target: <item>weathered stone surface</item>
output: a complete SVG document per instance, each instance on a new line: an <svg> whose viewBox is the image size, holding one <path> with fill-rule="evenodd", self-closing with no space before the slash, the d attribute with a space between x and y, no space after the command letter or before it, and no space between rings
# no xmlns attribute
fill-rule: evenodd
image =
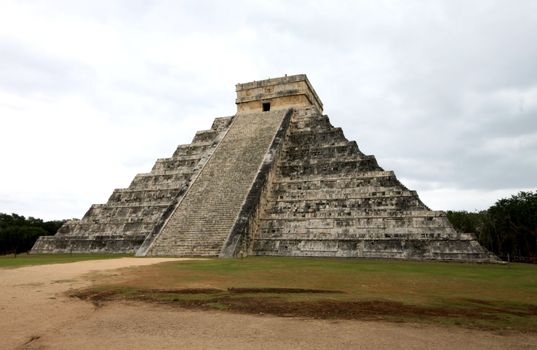
<svg viewBox="0 0 537 350"><path fill-rule="evenodd" d="M398 181L393 173L384 171L377 163L373 156L364 155L354 142L349 142L344 136L340 128L332 127L327 116L323 116L316 107L301 108L293 117L289 128L265 209L260 219L261 224L254 238L250 254L264 255L319 256L445 260L489 261L492 256L469 235L456 233L443 213L431 211L422 203L415 191L410 191Z"/></svg>
<svg viewBox="0 0 537 350"><path fill-rule="evenodd" d="M374 156L362 154L356 142L347 140L341 128L333 127L322 111L323 105L304 74L237 85L237 114L233 117L216 119L210 130L197 132L191 145L180 145L171 158L158 159L150 173L137 175L128 188L115 190L106 204L92 206L82 220L67 222L54 237L41 237L31 252L97 252L136 253L140 255L189 255L230 257L250 255L264 255L381 258L488 262L497 260L470 235L455 232L443 212L430 211L416 194L400 183L393 172L382 170Z"/></svg>

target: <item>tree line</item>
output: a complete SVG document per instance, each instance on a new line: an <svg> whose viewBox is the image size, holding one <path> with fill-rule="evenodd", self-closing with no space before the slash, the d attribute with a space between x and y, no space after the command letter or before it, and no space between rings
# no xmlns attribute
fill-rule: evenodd
<svg viewBox="0 0 537 350"><path fill-rule="evenodd" d="M521 192L508 198L501 199L488 209L478 212L456 211L447 211L448 218L456 230L460 232L475 233L478 242L504 260L530 262L537 263L537 191L533 192Z"/></svg>
<svg viewBox="0 0 537 350"><path fill-rule="evenodd" d="M54 235L60 227L66 220L45 221L31 217L26 218L23 216L15 214L8 214L0 213L0 254L15 254L28 251L30 250L39 236Z"/></svg>

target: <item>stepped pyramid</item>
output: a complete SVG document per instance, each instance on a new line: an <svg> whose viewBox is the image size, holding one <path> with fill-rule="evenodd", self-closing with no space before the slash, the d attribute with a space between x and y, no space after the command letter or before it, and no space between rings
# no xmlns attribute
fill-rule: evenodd
<svg viewBox="0 0 537 350"><path fill-rule="evenodd" d="M339 257L382 258L486 262L497 261L496 257L486 250L469 234L457 233L447 220L445 213L431 210L419 199L418 195L399 182L393 172L383 170L372 155L363 154L355 142L346 139L341 128L333 127L323 111L322 103L305 75L295 75L237 85L237 113L233 117L216 118L210 130L197 132L191 144L178 146L171 158L158 159L151 172L137 175L127 189L116 189L106 204L92 205L82 219L66 222L55 236L40 237L32 249L33 253L93 252L130 253L142 256L209 256L232 257L252 255Z"/></svg>

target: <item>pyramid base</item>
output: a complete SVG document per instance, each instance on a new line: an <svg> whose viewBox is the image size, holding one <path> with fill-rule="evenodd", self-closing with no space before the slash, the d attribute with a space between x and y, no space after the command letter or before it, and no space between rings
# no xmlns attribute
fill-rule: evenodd
<svg viewBox="0 0 537 350"><path fill-rule="evenodd" d="M366 240L276 240L262 239L254 242L252 255L261 256L285 256L308 257L328 257L413 260L468 262L485 263L503 263L495 255L482 248L476 240L469 240L387 240L374 239Z"/></svg>
<svg viewBox="0 0 537 350"><path fill-rule="evenodd" d="M91 237L85 236L70 236L66 237L48 236L41 236L35 244L30 253L33 254L58 254L81 253L127 254L134 254L139 247L143 243L145 236L95 236Z"/></svg>

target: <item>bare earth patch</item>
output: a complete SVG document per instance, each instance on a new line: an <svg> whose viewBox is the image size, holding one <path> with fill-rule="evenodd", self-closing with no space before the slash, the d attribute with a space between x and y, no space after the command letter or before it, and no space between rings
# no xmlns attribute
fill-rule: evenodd
<svg viewBox="0 0 537 350"><path fill-rule="evenodd" d="M153 264L176 259L145 259L124 258L111 260L87 261L65 264L24 267L15 269L0 269L0 348L5 349L230 349L324 349L328 348L391 349L536 349L537 335L530 333L498 333L450 327L350 320L318 319L230 313L215 311L199 311L163 304L117 301L102 304L98 307L86 301L68 297L71 290L88 287L104 276L121 275L121 268ZM257 290L225 291L240 296L254 293L300 293L305 291ZM221 293L221 290L204 290L203 293ZM376 305L380 308L398 306L390 305ZM182 292L196 294L196 289ZM261 310L264 306L252 305ZM266 307L278 307L273 304Z"/></svg>

